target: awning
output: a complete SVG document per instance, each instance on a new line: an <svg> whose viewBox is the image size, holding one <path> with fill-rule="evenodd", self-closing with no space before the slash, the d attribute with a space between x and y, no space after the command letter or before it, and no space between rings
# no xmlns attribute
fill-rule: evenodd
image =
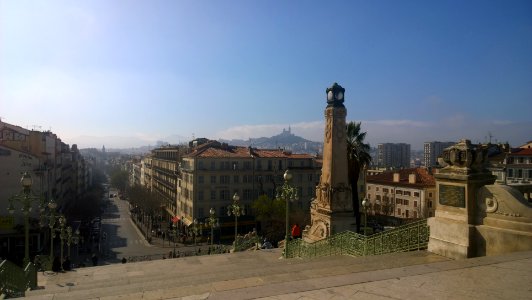
<svg viewBox="0 0 532 300"><path fill-rule="evenodd" d="M192 221L185 217L183 218L182 219L183 223L187 226L191 225L192 223Z"/></svg>

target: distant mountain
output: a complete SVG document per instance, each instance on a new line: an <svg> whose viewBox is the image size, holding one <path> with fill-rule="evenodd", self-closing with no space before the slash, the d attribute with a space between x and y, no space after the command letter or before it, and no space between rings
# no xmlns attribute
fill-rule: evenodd
<svg viewBox="0 0 532 300"><path fill-rule="evenodd" d="M295 153L305 153L312 154L321 153L323 148L323 143L311 141L295 135L291 131L290 126L288 130L283 129L283 132L277 135L270 137L251 138L247 140L236 139L232 140L218 140L221 142L236 146L250 146L262 149L275 149L280 148L291 151Z"/></svg>

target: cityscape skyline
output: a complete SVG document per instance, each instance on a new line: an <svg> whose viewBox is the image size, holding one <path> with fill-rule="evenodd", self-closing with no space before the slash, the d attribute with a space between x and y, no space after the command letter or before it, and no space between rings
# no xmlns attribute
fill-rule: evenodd
<svg viewBox="0 0 532 300"><path fill-rule="evenodd" d="M0 117L3 121L29 129L50 130L68 144L77 144L81 148L128 148L154 144L158 141L187 142L194 137L217 139L244 139L274 136L290 125L294 134L313 141L323 142L325 89L336 81L346 89L347 121L362 121L362 130L368 132L367 141L374 148L380 143L410 143L414 150L422 149L426 141L456 141L466 137L474 142L497 141L517 146L531 139L532 79L532 2L469 1L465 3L450 1L445 3L336 1L326 3L234 1L230 4L207 1L199 3L191 1L143 3L94 1L89 3L10 1L0 1Z"/></svg>

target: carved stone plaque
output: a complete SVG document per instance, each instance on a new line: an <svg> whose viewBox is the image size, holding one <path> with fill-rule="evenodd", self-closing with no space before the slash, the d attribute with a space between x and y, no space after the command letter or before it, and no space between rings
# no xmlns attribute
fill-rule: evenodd
<svg viewBox="0 0 532 300"><path fill-rule="evenodd" d="M439 184L439 204L443 205L456 207L465 208L465 187L461 186L447 185Z"/></svg>

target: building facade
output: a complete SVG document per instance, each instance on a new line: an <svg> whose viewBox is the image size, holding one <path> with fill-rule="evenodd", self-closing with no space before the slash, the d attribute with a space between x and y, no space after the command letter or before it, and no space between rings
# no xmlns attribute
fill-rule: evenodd
<svg viewBox="0 0 532 300"><path fill-rule="evenodd" d="M1 256L9 257L14 253L18 253L23 244L24 237L17 228L24 225L24 219L20 203L14 203L15 212L12 216L7 209L10 204L9 199L14 195L21 192L20 180L23 173L28 173L32 179L32 192L39 201L34 201L30 215L30 220L39 220L41 211L39 206L48 203L52 198L58 205L58 211L66 210L77 198L82 197L91 184L92 169L90 163L82 157L75 144L71 147L60 140L56 135L49 131L43 131L28 130L21 127L0 121L0 183L0 234ZM30 252L42 247L41 231L38 222L31 221Z"/></svg>
<svg viewBox="0 0 532 300"><path fill-rule="evenodd" d="M403 168L410 168L410 159L411 155L410 150L410 144L400 143L382 143L378 145L377 150L378 152L377 156L377 160L378 168L396 169Z"/></svg>
<svg viewBox="0 0 532 300"><path fill-rule="evenodd" d="M427 168L437 166L438 161L438 157L442 154L444 149L449 147L455 144L454 142L445 142L434 141L430 142L425 142L424 145L423 165Z"/></svg>
<svg viewBox="0 0 532 300"><path fill-rule="evenodd" d="M308 209L310 205L310 201L315 193L315 186L319 180L320 166L316 162L315 157L308 154L295 154L280 149L270 150L231 146L214 141L207 143L194 148L189 154L183 156L178 187L177 215L188 225L195 219L200 220L208 216L210 208L214 208L218 216L223 216L227 214L227 206L232 203L234 193L238 194L240 198L240 203L245 206L246 214L253 215L251 204L260 195L264 194L273 199L276 193L276 189L284 183L283 174L288 167L293 173L292 185L297 187L299 198L294 204L298 207Z"/></svg>
<svg viewBox="0 0 532 300"><path fill-rule="evenodd" d="M434 216L434 212L436 207L436 189L434 177L427 169L421 168L414 168L380 173L366 176L366 197L370 205L368 211L369 214L380 215L384 215L407 219L426 218Z"/></svg>

